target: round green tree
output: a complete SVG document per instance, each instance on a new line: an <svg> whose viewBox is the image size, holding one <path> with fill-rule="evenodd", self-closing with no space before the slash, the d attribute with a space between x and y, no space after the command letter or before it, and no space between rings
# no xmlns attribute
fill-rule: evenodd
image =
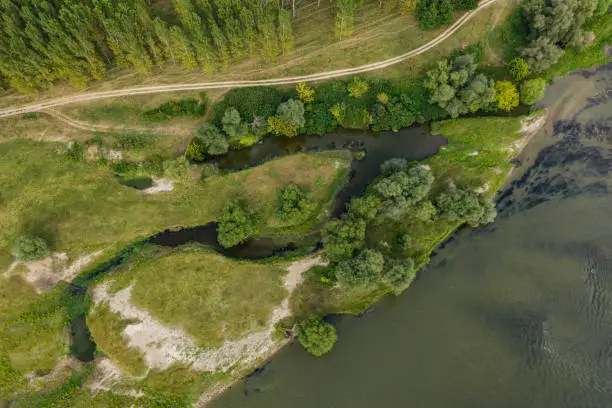
<svg viewBox="0 0 612 408"><path fill-rule="evenodd" d="M496 99L498 104L499 108L505 111L510 111L514 108L518 106L519 102L519 94L515 86L509 81L497 81L495 84L495 89L497 93Z"/></svg>
<svg viewBox="0 0 612 408"><path fill-rule="evenodd" d="M282 222L286 224L296 225L306 220L312 212L314 208L314 204L310 199L307 191L294 184L291 184L280 189L278 193L276 209L275 210L275 217Z"/></svg>
<svg viewBox="0 0 612 408"><path fill-rule="evenodd" d="M244 202L239 200L235 200L230 202L224 207L222 215L218 225L218 243L224 247L228 248L245 242L258 232L258 222L259 218L255 212L249 210Z"/></svg>
<svg viewBox="0 0 612 408"><path fill-rule="evenodd" d="M509 71L515 80L520 81L525 78L529 75L529 67L527 63L523 58L517 57L512 60L509 64Z"/></svg>
<svg viewBox="0 0 612 408"><path fill-rule="evenodd" d="M332 349L337 339L336 330L332 325L323 321L317 317L311 317L299 325L298 339L301 345L311 354L318 357L324 355Z"/></svg>
<svg viewBox="0 0 612 408"><path fill-rule="evenodd" d="M530 105L534 104L542 98L545 92L547 84L545 80L541 78L534 78L536 79L525 80L520 86L520 102L526 105Z"/></svg>
<svg viewBox="0 0 612 408"><path fill-rule="evenodd" d="M31 261L45 258L50 252L47 242L42 238L34 236L25 235L18 238L15 243L12 252L15 259L22 261Z"/></svg>
<svg viewBox="0 0 612 408"><path fill-rule="evenodd" d="M344 260L338 263L335 270L336 276L341 286L346 287L359 287L366 288L375 285L380 281L380 277L384 264L384 259L381 253L374 250L365 249L356 257Z"/></svg>
<svg viewBox="0 0 612 408"><path fill-rule="evenodd" d="M415 279L416 272L414 269L414 261L409 257L408 259L398 260L391 260L389 269L383 274L383 282L397 295L398 295L410 286L411 282Z"/></svg>

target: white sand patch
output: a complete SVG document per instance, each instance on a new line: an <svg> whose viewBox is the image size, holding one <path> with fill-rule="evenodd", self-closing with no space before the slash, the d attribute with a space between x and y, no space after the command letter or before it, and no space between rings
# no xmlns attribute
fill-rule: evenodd
<svg viewBox="0 0 612 408"><path fill-rule="evenodd" d="M65 356L59 358L55 365L50 372L42 376L38 376L34 373L25 374L24 376L29 382L30 386L37 390L53 385L59 386L61 384L69 378L72 372L81 366L81 363L73 357Z"/></svg>
<svg viewBox="0 0 612 408"><path fill-rule="evenodd" d="M157 179L153 178L153 185L147 189L139 190L143 193L148 194L156 194L161 192L165 192L172 191L174 188L173 181L168 179Z"/></svg>
<svg viewBox="0 0 612 408"><path fill-rule="evenodd" d="M470 157L474 157L479 155L479 152L477 151L473 151L475 152L468 153L467 156Z"/></svg>
<svg viewBox="0 0 612 408"><path fill-rule="evenodd" d="M512 149L513 153L517 154L521 152L533 137L543 128L547 121L549 110L544 108L540 113L530 116L526 117L521 120L521 132L523 137L521 138L512 145Z"/></svg>
<svg viewBox="0 0 612 408"><path fill-rule="evenodd" d="M100 391L112 391L117 394L126 395L138 398L144 396L144 392L131 389L122 389L118 387L121 381L121 371L111 360L106 357L101 358L96 360L93 372L86 385L89 390L94 394Z"/></svg>
<svg viewBox="0 0 612 408"><path fill-rule="evenodd" d="M429 171L431 170L431 166L426 164L422 164L424 165L419 165L424 169Z"/></svg>
<svg viewBox="0 0 612 408"><path fill-rule="evenodd" d="M109 292L110 281L96 287L92 293L95 304L108 303L110 310L121 314L123 318L131 321L122 333L128 341L128 346L137 348L143 352L148 367L164 370L176 363L190 364L194 370L203 371L229 370L238 363L242 366L246 366L269 355L278 349L280 343L272 339L275 325L282 319L290 315L289 296L284 299L279 306L272 311L272 315L266 329L249 335L236 341L228 341L216 349L206 349L199 347L194 339L182 330L165 326L154 318L149 312L131 303L132 285L113 294ZM284 278L283 285L290 294L301 282L303 272L316 265L325 265L320 256L312 256L292 263L287 268L288 273Z"/></svg>
<svg viewBox="0 0 612 408"><path fill-rule="evenodd" d="M122 160L123 158L123 152L117 150L109 149L109 150L104 152L104 155L107 160L116 161Z"/></svg>
<svg viewBox="0 0 612 408"><path fill-rule="evenodd" d="M490 187L490 183L486 183L481 186L475 189L474 192L479 195L481 195L488 191Z"/></svg>
<svg viewBox="0 0 612 408"><path fill-rule="evenodd" d="M70 281L78 275L92 260L104 251L100 250L80 257L70 264L68 255L65 253L55 253L41 260L25 262L14 262L4 276L9 276L18 265L23 265L27 270L24 277L35 289L39 294L51 288L60 281Z"/></svg>

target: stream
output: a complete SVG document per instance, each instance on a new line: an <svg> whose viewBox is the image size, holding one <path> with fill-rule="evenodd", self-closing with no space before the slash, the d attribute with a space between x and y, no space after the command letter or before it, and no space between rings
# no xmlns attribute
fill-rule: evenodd
<svg viewBox="0 0 612 408"><path fill-rule="evenodd" d="M413 127L394 132L341 131L321 136L300 136L292 139L281 137L269 137L248 149L233 151L221 158L218 163L221 169L235 171L258 165L275 158L302 152L345 150L366 151L366 156L360 160L353 160L350 177L347 184L336 194L330 214L333 217L340 215L351 198L361 195L367 186L379 173L380 164L391 158L403 157L409 160L422 160L436 153L447 142L441 135L430 135L425 127ZM81 361L92 361L97 347L91 338L86 322L88 307L86 296L88 286L100 275L106 273L123 262L125 257L132 249L141 244L151 244L169 247L175 247L191 243L198 243L215 250L225 256L238 259L260 259L283 255L293 250L302 249L315 250L318 240L318 231L298 241L291 237L262 237L252 239L243 244L230 248L222 248L217 241L217 224L213 222L202 226L165 230L127 248L112 259L74 280L69 289L69 301L80 306L71 320L70 329L72 339L71 350L72 354ZM133 183L123 183L129 188L146 188L151 185L144 180L133 180Z"/></svg>
<svg viewBox="0 0 612 408"><path fill-rule="evenodd" d="M322 358L313 358L296 343L285 348L260 370L234 386L210 405L214 408L395 408L399 407L454 408L494 407L499 408L612 408L612 64L601 68L576 72L551 84L540 106L549 108L549 123L524 151L510 183L500 195L498 221L485 228L461 230L438 250L410 288L401 297L384 297L371 313L360 316L332 316L339 340L334 349Z"/></svg>

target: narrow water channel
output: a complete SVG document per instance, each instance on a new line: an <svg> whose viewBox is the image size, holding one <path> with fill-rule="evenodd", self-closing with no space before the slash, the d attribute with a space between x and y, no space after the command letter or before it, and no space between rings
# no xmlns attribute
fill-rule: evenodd
<svg viewBox="0 0 612 408"><path fill-rule="evenodd" d="M554 82L541 105L550 107L550 122L524 154L513 185L502 194L499 219L487 229L463 230L439 251L415 282L400 298L388 297L376 304L374 311L359 318L347 316L333 319L340 339L331 353L319 359L309 356L297 343L284 349L258 373L237 384L212 404L212 408L396 408L400 407L445 408L493 407L498 408L612 408L612 66L576 73Z"/></svg>

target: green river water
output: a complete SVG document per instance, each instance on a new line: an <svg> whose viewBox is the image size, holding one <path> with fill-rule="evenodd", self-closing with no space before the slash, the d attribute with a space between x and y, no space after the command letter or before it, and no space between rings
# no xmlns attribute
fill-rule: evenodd
<svg viewBox="0 0 612 408"><path fill-rule="evenodd" d="M612 115L612 66L576 73L557 81L550 87L541 105L549 107L550 121L526 150L513 176L515 182L501 194L499 219L490 227L477 230L464 229L439 250L414 283L401 297L386 297L361 317L344 316L330 318L338 330L339 341L332 352L320 359L309 356L297 343L285 348L256 374L235 385L212 404L212 408L401 408L612 408Z"/></svg>

